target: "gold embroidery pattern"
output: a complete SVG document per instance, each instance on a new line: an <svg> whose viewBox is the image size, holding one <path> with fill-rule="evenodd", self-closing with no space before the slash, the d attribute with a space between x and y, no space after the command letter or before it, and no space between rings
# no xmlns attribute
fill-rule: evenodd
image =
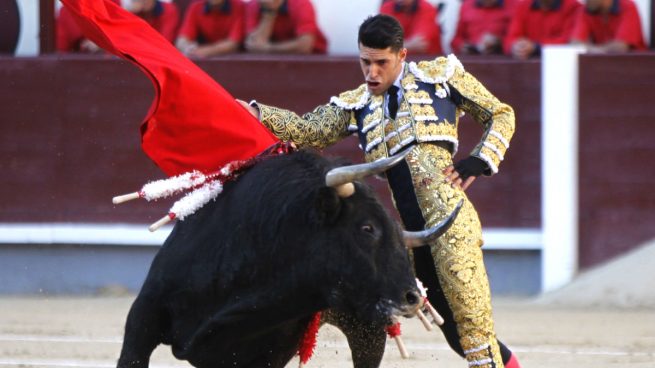
<svg viewBox="0 0 655 368"><path fill-rule="evenodd" d="M407 113L409 112L409 108L407 103L405 99L402 99L401 103L400 103L398 111L397 116L404 114L402 113Z"/></svg>
<svg viewBox="0 0 655 368"><path fill-rule="evenodd" d="M332 105L322 105L318 107L312 112L306 114L301 117L291 111L261 104L257 104L261 115L261 121L270 131L280 139L284 141L292 141L300 147L309 147L324 148L336 142L350 134L348 127L351 117L350 111L344 110Z"/></svg>
<svg viewBox="0 0 655 368"><path fill-rule="evenodd" d="M375 147L382 144L383 145L384 132L382 122L373 128L366 136L367 141L366 152L368 152Z"/></svg>
<svg viewBox="0 0 655 368"><path fill-rule="evenodd" d="M444 98L448 97L448 93L443 87L441 84L436 84L435 87L435 95L440 98Z"/></svg>
<svg viewBox="0 0 655 368"><path fill-rule="evenodd" d="M382 144L380 144L376 146L372 150L365 154L365 160L368 162L372 162L382 158L388 157L386 149L386 145Z"/></svg>
<svg viewBox="0 0 655 368"><path fill-rule="evenodd" d="M498 165L501 161L499 156L488 148L483 145L485 141L499 148L499 150L503 155L506 149L504 145L494 141L498 138L488 133L492 130L496 131L508 142L510 141L515 129L515 118L513 110L511 107L501 102L486 89L476 78L460 69L458 69L450 82L464 97L463 105L461 106L462 110L468 113L485 128L485 133L482 140L470 154L481 158L488 163L493 173L497 172Z"/></svg>
<svg viewBox="0 0 655 368"><path fill-rule="evenodd" d="M375 125L381 125L383 116L381 107L379 107L375 109L375 110L364 117L362 126L363 128L363 132L365 133L371 130L374 126Z"/></svg>
<svg viewBox="0 0 655 368"><path fill-rule="evenodd" d="M357 108L361 108L368 99L369 95L368 90L366 84L361 84L357 89L348 91L341 93L338 97L334 97L332 101L338 105L343 108L347 108L352 109Z"/></svg>
<svg viewBox="0 0 655 368"><path fill-rule="evenodd" d="M412 128L411 130L412 121L410 116L402 116L404 117L397 118L395 122L391 122L387 125L385 133L385 139L387 139L387 146L389 150L393 149L395 147L400 144L402 140L414 135Z"/></svg>
<svg viewBox="0 0 655 368"><path fill-rule="evenodd" d="M492 113L481 106L471 101L472 100L464 99L462 109L466 112L472 115L472 116L476 121L481 122L484 127L486 127L492 118Z"/></svg>
<svg viewBox="0 0 655 368"><path fill-rule="evenodd" d="M482 240L481 225L476 211L462 190L453 188L443 180L442 170L453 162L449 151L438 146L427 144L420 144L415 147L407 159L419 205L426 222L426 227L432 227L445 218L462 198L465 203L451 228L436 243L431 245L432 255L443 290L454 316L463 349L473 351L466 355L469 362L492 358L497 368L503 366L495 335L491 311L491 303L489 286L481 250ZM474 350L488 343L491 349ZM479 367L491 367L490 363Z"/></svg>
<svg viewBox="0 0 655 368"><path fill-rule="evenodd" d="M445 136L454 138L456 140L458 136L457 128L454 125L443 122L436 123L432 122L420 122L416 124L417 137L419 141L434 141L436 137L441 137Z"/></svg>
<svg viewBox="0 0 655 368"><path fill-rule="evenodd" d="M417 63L418 68L422 71L427 78L434 79L444 76L446 69L448 65L448 59L444 57L439 57L433 60L429 60L421 61Z"/></svg>
<svg viewBox="0 0 655 368"><path fill-rule="evenodd" d="M411 113L417 123L422 122L438 122L439 118L436 113L432 105L411 104Z"/></svg>
<svg viewBox="0 0 655 368"><path fill-rule="evenodd" d="M427 91L419 90L417 91L407 91L407 100L422 99L420 100L431 99L431 98Z"/></svg>
<svg viewBox="0 0 655 368"><path fill-rule="evenodd" d="M404 119L398 124L399 128L398 131L398 135L400 139L400 143L407 142L417 135L415 133L411 127L411 120L409 119Z"/></svg>
<svg viewBox="0 0 655 368"><path fill-rule="evenodd" d="M491 144L497 148L501 153L504 157L505 151L506 153L507 148L503 142L497 137L493 135L489 134L486 138L485 141Z"/></svg>
<svg viewBox="0 0 655 368"><path fill-rule="evenodd" d="M405 70L405 74L402 80L401 81L401 85L405 91L416 88L415 76L413 74L409 73L407 67Z"/></svg>

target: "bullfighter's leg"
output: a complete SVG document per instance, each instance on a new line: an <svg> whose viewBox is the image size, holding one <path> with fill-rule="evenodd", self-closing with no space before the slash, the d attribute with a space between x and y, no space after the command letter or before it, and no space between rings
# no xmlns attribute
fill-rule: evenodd
<svg viewBox="0 0 655 368"><path fill-rule="evenodd" d="M502 368L507 360L508 350L501 354L500 346L495 335L491 307L490 290L481 250L482 241L481 226L477 213L462 190L453 188L443 180L442 170L452 163L451 153L441 146L429 144L416 145L404 164L395 167L396 173L388 180L393 189L395 203L408 230L418 230L434 226L449 214L460 200L464 199L464 205L451 228L428 249L424 248L414 252L417 275L426 285L430 302L443 314L446 321L443 330L450 345L467 359L470 367L479 368ZM406 184L410 179L412 184L411 188Z"/></svg>
<svg viewBox="0 0 655 368"><path fill-rule="evenodd" d="M375 326L365 323L350 315L328 310L323 315L322 320L340 329L346 337L350 348L353 361L354 368L376 368L380 366L384 354L386 339L386 332L383 326Z"/></svg>
<svg viewBox="0 0 655 368"><path fill-rule="evenodd" d="M140 294L133 303L128 315L126 323L124 339L120 356L117 367L121 368L134 367L148 367L150 357L153 351L162 340L161 312L159 306L152 300Z"/></svg>

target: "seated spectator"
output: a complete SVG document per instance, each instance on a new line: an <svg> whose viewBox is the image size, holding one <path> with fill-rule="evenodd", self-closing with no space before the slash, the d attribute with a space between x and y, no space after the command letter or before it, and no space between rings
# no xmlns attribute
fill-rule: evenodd
<svg viewBox="0 0 655 368"><path fill-rule="evenodd" d="M179 23L179 12L177 7L174 3L159 1L161 0L130 0L129 4L126 7L129 11L142 18L172 43L174 43Z"/></svg>
<svg viewBox="0 0 655 368"><path fill-rule="evenodd" d="M240 0L203 0L192 3L187 10L175 45L187 56L202 58L231 53L237 51L244 37L244 3Z"/></svg>
<svg viewBox="0 0 655 368"><path fill-rule="evenodd" d="M502 43L507 33L510 21L514 8L514 0L464 0L460 9L456 32L451 43L452 49L454 53L463 54L498 54L502 53Z"/></svg>
<svg viewBox="0 0 655 368"><path fill-rule="evenodd" d="M442 54L440 29L437 23L437 9L425 0L394 0L383 3L380 9L380 13L390 15L396 18L400 23L403 28L405 36L404 44L407 49L414 53Z"/></svg>
<svg viewBox="0 0 655 368"><path fill-rule="evenodd" d="M643 35L638 11L635 4L632 0L586 0L585 10L580 12L577 18L572 37L573 42L587 44L590 52L625 52L631 50L647 50Z"/></svg>
<svg viewBox="0 0 655 368"><path fill-rule="evenodd" d="M246 35L245 47L248 52L259 53L297 53L301 54L314 53L327 53L327 41L318 26L314 9L310 0L252 0L246 6Z"/></svg>
<svg viewBox="0 0 655 368"><path fill-rule="evenodd" d="M539 56L541 52L541 46L549 44L569 44L577 15L582 7L578 0L522 0L516 4L516 8L504 44L505 53L509 54L519 59L526 59L533 56Z"/></svg>
<svg viewBox="0 0 655 368"><path fill-rule="evenodd" d="M99 53L104 51L90 40L84 37L81 30L75 21L68 8L62 6L56 19L55 32L55 42L56 50L63 53L70 52L93 53ZM115 3L120 4L120 0L113 0Z"/></svg>

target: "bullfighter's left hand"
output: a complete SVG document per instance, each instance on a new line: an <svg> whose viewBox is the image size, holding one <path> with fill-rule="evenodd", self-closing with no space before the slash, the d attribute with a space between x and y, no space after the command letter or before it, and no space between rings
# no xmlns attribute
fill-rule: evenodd
<svg viewBox="0 0 655 368"><path fill-rule="evenodd" d="M478 158L477 157L469 156L468 158L461 160L454 165L448 166L443 172L445 176L444 181L450 183L453 188L461 188L462 190L466 190L478 176L482 175L488 168L486 163Z"/></svg>

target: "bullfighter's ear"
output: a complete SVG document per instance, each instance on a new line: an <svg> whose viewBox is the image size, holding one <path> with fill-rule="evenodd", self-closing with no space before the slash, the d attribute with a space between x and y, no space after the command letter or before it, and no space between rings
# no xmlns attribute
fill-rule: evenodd
<svg viewBox="0 0 655 368"><path fill-rule="evenodd" d="M342 202L336 190L330 187L323 187L319 190L316 202L316 211L319 221L329 224L335 222L338 217L341 210Z"/></svg>

